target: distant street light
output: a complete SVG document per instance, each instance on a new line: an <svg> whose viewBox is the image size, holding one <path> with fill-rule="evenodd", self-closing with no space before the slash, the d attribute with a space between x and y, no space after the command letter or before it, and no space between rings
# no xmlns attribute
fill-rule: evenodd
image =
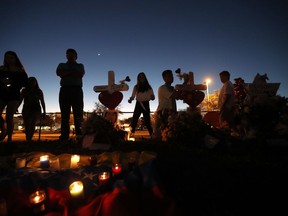
<svg viewBox="0 0 288 216"><path fill-rule="evenodd" d="M209 83L211 83L211 78L210 80L209 78L205 80L204 83L205 85L206 83L207 89L207 112L209 109Z"/></svg>

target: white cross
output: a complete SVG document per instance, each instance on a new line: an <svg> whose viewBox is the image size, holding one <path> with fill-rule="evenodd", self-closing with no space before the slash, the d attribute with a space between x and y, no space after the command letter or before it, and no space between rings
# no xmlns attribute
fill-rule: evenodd
<svg viewBox="0 0 288 216"><path fill-rule="evenodd" d="M112 93L116 91L126 91L130 88L129 87L126 83L125 85L125 79L124 81L120 81L120 84L115 84L115 76L114 71L110 70L112 71L108 71L108 85L106 85L94 86L93 90L96 92L100 92L109 91L107 92Z"/></svg>
<svg viewBox="0 0 288 216"><path fill-rule="evenodd" d="M190 92L196 90L205 90L207 89L207 85L201 84L194 84L194 76L193 72L188 72L188 74L186 73L183 74L179 74L180 79L184 78L184 82L183 84L179 84L175 85L175 89L178 90L186 91Z"/></svg>

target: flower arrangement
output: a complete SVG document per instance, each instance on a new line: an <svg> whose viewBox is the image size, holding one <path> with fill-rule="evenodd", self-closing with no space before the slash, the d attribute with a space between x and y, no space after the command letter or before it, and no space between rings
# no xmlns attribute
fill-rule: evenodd
<svg viewBox="0 0 288 216"><path fill-rule="evenodd" d="M180 111L173 119L172 117L168 119L168 123L167 127L162 130L162 140L165 141L181 143L185 144L193 144L197 145L202 143L201 142L205 135L207 131L208 127L203 120L202 116L199 110L192 109L188 108L187 111Z"/></svg>
<svg viewBox="0 0 288 216"><path fill-rule="evenodd" d="M107 143L111 144L115 143L118 136L117 132L114 128L113 124L109 121L107 120L101 115L95 112L83 123L82 130L83 136L91 134L94 134L95 139L94 137L95 142L103 143Z"/></svg>
<svg viewBox="0 0 288 216"><path fill-rule="evenodd" d="M90 134L97 132L97 133L108 132L112 132L114 128L113 129L113 124L107 120L99 114L95 112L94 111L89 117L83 124L82 129L83 135Z"/></svg>

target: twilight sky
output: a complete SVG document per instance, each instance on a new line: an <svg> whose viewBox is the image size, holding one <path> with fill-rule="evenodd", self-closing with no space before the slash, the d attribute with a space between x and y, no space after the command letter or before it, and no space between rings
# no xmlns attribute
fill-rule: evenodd
<svg viewBox="0 0 288 216"><path fill-rule="evenodd" d="M228 70L231 74L231 82L235 78L242 77L246 83L251 83L256 74L267 74L271 82L280 82L279 95L288 97L288 2L284 0L203 0L199 1L189 0L1 0L0 15L0 60L2 65L4 53L8 50L12 50L17 53L29 76L35 76L38 80L45 97L47 112L59 112L58 98L60 78L56 76L56 67L61 62L66 62L65 52L67 48L73 48L78 51L78 63L83 63L86 71L83 81L85 111L92 111L99 94L93 91L94 85L106 85L108 81L108 70L115 70L115 83L130 75L129 90L123 93L124 98L119 108L123 111L133 111L136 102L128 105L128 99L136 82L136 77L139 72L145 72L156 96L158 87L163 83L161 74L163 70L170 69L174 71L179 67L184 72L194 71L195 84L203 83L207 76L213 80L209 87L209 92L220 89L221 85L218 74L223 70ZM159 103L157 99L150 103L151 111L155 111ZM181 100L177 102L179 110L187 107ZM176 75L173 85L182 83Z"/></svg>

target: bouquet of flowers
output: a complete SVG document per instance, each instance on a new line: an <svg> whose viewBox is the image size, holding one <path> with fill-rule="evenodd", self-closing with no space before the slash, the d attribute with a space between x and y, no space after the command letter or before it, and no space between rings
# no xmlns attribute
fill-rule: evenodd
<svg viewBox="0 0 288 216"><path fill-rule="evenodd" d="M175 142L185 144L183 145L190 144L200 144L204 137L207 131L208 127L205 123L201 115L200 111L193 109L189 109L188 107L187 111L183 111L179 112L178 113L174 118L169 118L167 127L163 130L162 131L162 137L163 141Z"/></svg>
<svg viewBox="0 0 288 216"><path fill-rule="evenodd" d="M113 139L117 138L117 132L114 128L113 124L109 121L107 120L101 115L95 112L83 123L82 130L83 136L91 134L94 134L95 139L94 137L95 142L100 143L108 143L113 144L111 143L117 142Z"/></svg>

